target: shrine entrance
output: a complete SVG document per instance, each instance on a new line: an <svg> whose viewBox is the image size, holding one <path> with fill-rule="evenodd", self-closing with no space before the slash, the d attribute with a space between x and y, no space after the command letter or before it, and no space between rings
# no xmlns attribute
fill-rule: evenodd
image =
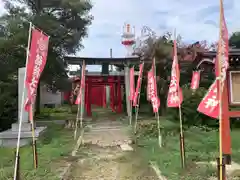
<svg viewBox="0 0 240 180"><path fill-rule="evenodd" d="M126 58L89 58L69 57L65 57L65 61L70 65L79 65L81 69L83 62L87 65L102 65L102 72L91 72L85 71L85 85L84 106L86 116L91 117L94 115L92 111L93 107L108 108L113 112L119 114L125 112L130 116L130 102L127 95L125 94L129 94L129 69L130 65L140 64L140 59L136 57ZM122 71L113 71L109 72L109 65L117 65L119 69L122 69ZM79 77L75 84L79 84L81 76L79 73ZM127 104L124 106L124 102ZM123 108L126 107L126 109Z"/></svg>
<svg viewBox="0 0 240 180"><path fill-rule="evenodd" d="M123 99L123 91L122 91L124 83L124 75L117 75L119 76L114 75L104 76L100 75L98 76L94 75L90 75L90 73L86 73L85 90L85 104L86 112L87 116L92 116L92 105L94 106L103 107L105 108L110 107L112 112L121 113L123 113L123 107L122 109L123 103L122 105Z"/></svg>

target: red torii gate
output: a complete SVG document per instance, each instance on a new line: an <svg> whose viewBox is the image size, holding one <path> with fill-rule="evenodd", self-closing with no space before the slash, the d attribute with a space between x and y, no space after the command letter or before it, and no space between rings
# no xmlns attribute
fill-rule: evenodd
<svg viewBox="0 0 240 180"><path fill-rule="evenodd" d="M99 105L105 106L106 97L106 93L103 95L106 90L105 87L106 85L110 86L110 100L111 104L110 105L113 111L118 112L122 112L122 96L121 85L125 85L125 94L128 94L129 89L126 87L129 83L129 71L129 65L136 65L141 63L141 62L139 57L117 58L94 58L76 57L72 57L68 56L64 57L65 61L70 65L77 65L82 66L84 60L86 65L102 65L102 72L97 75L86 74L86 78L85 83L86 83L85 92L85 108L88 116L92 116L91 109L91 104L93 103ZM125 68L125 75L114 74L116 75L109 75L109 64L113 65L117 65L119 67ZM127 97L126 98L126 108L130 103ZM102 93L102 97L97 97L96 94L101 95Z"/></svg>
<svg viewBox="0 0 240 180"><path fill-rule="evenodd" d="M106 106L106 86L110 86L110 106L113 112L122 113L122 89L121 87L124 83L124 76L120 76L110 75L105 77L101 76L94 76L88 75L87 74L85 84L86 82L85 95L85 104L87 115L90 116L92 115L91 110L91 104L94 104L100 106Z"/></svg>

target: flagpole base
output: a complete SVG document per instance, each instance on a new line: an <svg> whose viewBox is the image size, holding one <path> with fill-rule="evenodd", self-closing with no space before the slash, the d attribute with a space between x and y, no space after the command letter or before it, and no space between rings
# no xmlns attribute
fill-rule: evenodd
<svg viewBox="0 0 240 180"><path fill-rule="evenodd" d="M220 168L222 165L222 180L226 180L226 161L225 157L223 157L221 166L220 163L220 158L217 158L217 174L218 180L220 180Z"/></svg>
<svg viewBox="0 0 240 180"><path fill-rule="evenodd" d="M186 160L185 156L186 158L185 153L185 147L184 134L180 134L179 139L180 137L180 147L181 161L182 168L185 168L186 163L185 158Z"/></svg>
<svg viewBox="0 0 240 180"><path fill-rule="evenodd" d="M14 154L17 156L17 166L16 169L17 167L16 180L20 180L21 179L20 176L20 153L17 155L17 153Z"/></svg>
<svg viewBox="0 0 240 180"><path fill-rule="evenodd" d="M227 165L231 165L232 161L231 156L231 154L223 154L223 156L225 160L225 164Z"/></svg>
<svg viewBox="0 0 240 180"><path fill-rule="evenodd" d="M32 145L33 151L33 158L34 168L37 169L38 167L38 157L37 148L36 141L35 139Z"/></svg>

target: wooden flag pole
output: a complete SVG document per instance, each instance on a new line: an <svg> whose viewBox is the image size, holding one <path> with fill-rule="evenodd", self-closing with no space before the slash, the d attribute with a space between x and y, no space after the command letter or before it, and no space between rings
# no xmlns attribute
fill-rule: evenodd
<svg viewBox="0 0 240 180"><path fill-rule="evenodd" d="M24 77L24 81L23 86L21 98L21 107L19 121L18 137L17 142L16 154L15 161L14 176L14 180L19 180L16 178L19 178L18 174L20 174L19 164L20 156L19 152L20 150L20 143L21 131L23 118L24 104L25 103L24 94L25 94L24 91L26 88L26 84L25 82L27 74L27 70L25 69ZM32 27L32 23L30 22L29 28L28 45L26 52L26 63L25 67L27 67L29 56L29 50L31 38Z"/></svg>
<svg viewBox="0 0 240 180"><path fill-rule="evenodd" d="M158 140L159 146L161 149L162 145L162 139L160 125L160 119L159 112L158 110L155 114L156 119L157 117L157 121L158 135ZM153 61L154 67L153 72L154 70L154 75L156 86L156 91L158 97L157 83L156 74L156 68L155 64L156 66L155 58L154 56Z"/></svg>
<svg viewBox="0 0 240 180"><path fill-rule="evenodd" d="M132 123L132 100L130 100L130 111L129 124L131 127Z"/></svg>
<svg viewBox="0 0 240 180"><path fill-rule="evenodd" d="M79 117L80 115L79 114L80 114L80 103L78 103L78 108L77 108L77 116L76 116L75 131L74 131L74 140L76 140L76 136L77 136L77 130L78 130L78 121L79 121ZM79 93L80 93L80 91L83 91L81 89L79 89ZM80 87L81 88L81 87Z"/></svg>
<svg viewBox="0 0 240 180"><path fill-rule="evenodd" d="M134 133L136 136L137 130L138 117L139 109L140 98L141 90L142 80L142 76L141 74L140 82L140 86L138 92L137 96L138 94L137 103L135 107L135 120ZM143 74L144 63L143 64L142 68L142 72ZM140 78L140 73L139 76Z"/></svg>
<svg viewBox="0 0 240 180"><path fill-rule="evenodd" d="M33 114L33 105L31 102L30 107L29 115L31 124L32 138L32 143L33 155L33 159L34 167L36 170L38 166L37 149L36 145L35 132L35 128Z"/></svg>
<svg viewBox="0 0 240 180"><path fill-rule="evenodd" d="M220 51L221 53L223 49L222 44L220 41L223 39L221 39L222 35L222 24L223 18L222 20L223 14L223 2L224 1L220 0L220 23L219 40L219 47L217 57L218 55L218 78L217 76L219 84L218 82L219 100L219 178L220 180L224 180L227 178L223 177L223 173L225 176L225 174L223 171L223 169L226 169L222 166L225 166L225 163L223 163L223 159L222 146L223 148L222 141L222 105L222 91L224 83L225 82L221 82L222 78L221 80L222 61L222 56L220 55Z"/></svg>
<svg viewBox="0 0 240 180"><path fill-rule="evenodd" d="M220 180L223 180L223 161L222 146L222 86L220 77L218 77L219 85L219 166L220 166L219 172L220 174L219 173ZM219 75L221 71L221 68L219 68ZM220 60L219 58L219 65L220 65L221 58ZM221 56L218 57L220 58Z"/></svg>
<svg viewBox="0 0 240 180"><path fill-rule="evenodd" d="M137 123L138 119L139 105L140 104L137 104L135 108L135 119L134 132L135 136L137 133L137 127L138 121ZM137 103L139 103L140 99L140 98L139 96L138 98L138 102ZM140 93L138 93L139 95L140 96Z"/></svg>
<svg viewBox="0 0 240 180"><path fill-rule="evenodd" d="M182 116L181 105L179 102L179 115L180 131L180 146L181 158L182 168L185 168L185 145L184 136L183 129ZM178 96L180 97L180 92Z"/></svg>
<svg viewBox="0 0 240 180"><path fill-rule="evenodd" d="M20 180L20 163L18 163L17 169L16 180ZM18 156L18 162L20 162L20 156Z"/></svg>
<svg viewBox="0 0 240 180"><path fill-rule="evenodd" d="M160 119L159 112L156 113L157 118L158 132L158 140L159 146L161 149L162 145L162 139L161 132L160 123Z"/></svg>
<svg viewBox="0 0 240 180"><path fill-rule="evenodd" d="M179 107L179 118L180 134L179 136L180 140L180 148L181 160L182 168L185 168L185 149L184 136L183 129L182 114L182 109L180 101L181 91L180 93L180 88L178 90L178 98L179 104L178 109ZM176 44L176 27L174 30L174 38ZM177 56L177 52L173 51L175 52L174 56ZM179 82L178 87L180 87L180 84ZM177 59L177 63L178 65L178 61ZM180 75L180 72L179 73Z"/></svg>

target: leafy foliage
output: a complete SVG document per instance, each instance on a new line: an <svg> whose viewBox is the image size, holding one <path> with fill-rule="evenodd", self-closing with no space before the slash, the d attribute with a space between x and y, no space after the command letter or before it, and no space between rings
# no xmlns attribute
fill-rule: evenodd
<svg viewBox="0 0 240 180"><path fill-rule="evenodd" d="M236 32L232 34L229 40L229 45L233 47L234 48L240 48L240 32Z"/></svg>
<svg viewBox="0 0 240 180"><path fill-rule="evenodd" d="M150 120L146 121L146 120L141 121L138 123L138 127L137 132L138 132L137 136L139 136L136 138L143 138L158 137L158 130L156 118L154 120ZM160 123L161 135L165 137L167 136L174 135L175 135L179 133L179 126L177 123L169 121L164 118L161 117L160 119ZM165 121L164 122L164 123L161 122Z"/></svg>
<svg viewBox="0 0 240 180"><path fill-rule="evenodd" d="M41 179L50 180L54 180L59 179L59 173L58 169L62 169L62 165L67 159L63 157L68 157L69 153L71 152L74 145L74 141L72 141L72 131L65 129L62 125L52 124L48 124L47 123L48 127L38 140L37 146L39 155L39 159L41 163L39 166L37 171L32 168L33 164L31 160L32 158L32 149L28 146L21 148L20 154L21 158L20 165L22 169L21 178L25 180ZM0 176L0 180L7 179L12 179L13 175L13 163L14 165L13 159L15 152L15 148L5 148L1 147L0 150L1 155L0 158L0 165L2 168Z"/></svg>
<svg viewBox="0 0 240 180"><path fill-rule="evenodd" d="M172 36L169 32L165 34L160 36L156 36L156 34L149 30L151 33L147 34L147 38L143 39L141 43L139 43L139 47L135 47L135 51L134 54L137 55L146 62L145 65L145 70L143 80L143 86L146 87L147 81L146 74L147 76L146 70L147 71L151 68L152 62L153 57L155 57L156 67L157 85L158 95L161 101L160 112L161 115L165 115L167 107L166 108L167 95L170 81L172 65L172 61L173 45ZM214 47L212 45L208 45L206 41L202 41L191 44L187 44L183 43L179 35L176 40L178 45L177 49L180 68L180 82L181 86L190 84L193 70L196 69L196 63L193 63L199 53L205 52ZM207 72L207 74L201 76L200 86L208 88L212 82L214 75L212 72L210 73ZM144 88L145 92L146 95L146 88Z"/></svg>
<svg viewBox="0 0 240 180"><path fill-rule="evenodd" d="M194 94L186 85L183 89L183 97L184 99L181 107L182 115L183 125L188 126L196 126L198 125L203 126L207 126L214 127L218 125L218 121L213 119L198 112L197 109L199 104L206 93L206 89L204 88L199 88ZM179 121L179 112L178 108L168 108L168 118L173 121Z"/></svg>
<svg viewBox="0 0 240 180"><path fill-rule="evenodd" d="M45 0L5 0L5 6L7 13L1 18L2 26L2 31L0 34L4 34L3 51L3 55L11 49L15 51L8 54L14 59L18 59L18 66L24 66L25 60L25 48L27 47L27 43L29 22L33 22L34 25L50 36L50 40L48 56L48 60L43 73L42 79L49 84L50 84L54 81L60 80L62 77L66 77L65 69L66 65L64 62L64 56L68 54L74 54L83 47L81 43L82 38L87 35L87 26L90 24L92 17L87 14L92 7L89 1L68 0L70 1L62 0L49 1Z"/></svg>
<svg viewBox="0 0 240 180"><path fill-rule="evenodd" d="M41 81L49 85L49 87L63 89L70 84L66 79L67 77L66 70L66 64L63 57L69 54L74 54L83 47L81 43L82 39L87 36L87 27L91 24L92 16L88 14L92 6L89 1L69 0L55 0L51 1L47 0L4 0L4 2L6 13L0 17L0 64L1 68L0 75L0 101L0 107L4 107L0 111L1 127L8 128L3 125L6 119L13 119L13 115L16 119L17 109L17 91L17 78L18 68L25 66L26 50L28 41L29 23L30 22L45 33L50 36L50 38L47 63L41 77Z"/></svg>
<svg viewBox="0 0 240 180"><path fill-rule="evenodd" d="M17 94L17 83L14 81L9 82L0 81L0 131L10 128L12 123L16 120L17 112L17 107L18 109L17 102L18 101Z"/></svg>
<svg viewBox="0 0 240 180"><path fill-rule="evenodd" d="M141 47L136 48L135 55L139 56L147 62L144 68L145 72L144 73L143 86L145 87L147 83L146 73L151 67L151 62L154 56L155 58L156 66L156 70L158 90L158 94L162 102L166 102L167 98L168 89L170 81L171 71L172 65L172 61L173 43L171 39L171 33L167 33L158 37L154 36L150 36L146 39ZM189 46L184 45L181 41L181 37L178 35L177 41L179 45L178 51L179 51L179 58L181 69L180 67L181 73L181 84L185 84L190 82L193 68L191 64L183 65L182 61L187 54L192 54L190 59L194 59L195 46L193 49ZM166 103L161 103L160 109L163 116L166 111ZM191 51L193 53L188 53Z"/></svg>

